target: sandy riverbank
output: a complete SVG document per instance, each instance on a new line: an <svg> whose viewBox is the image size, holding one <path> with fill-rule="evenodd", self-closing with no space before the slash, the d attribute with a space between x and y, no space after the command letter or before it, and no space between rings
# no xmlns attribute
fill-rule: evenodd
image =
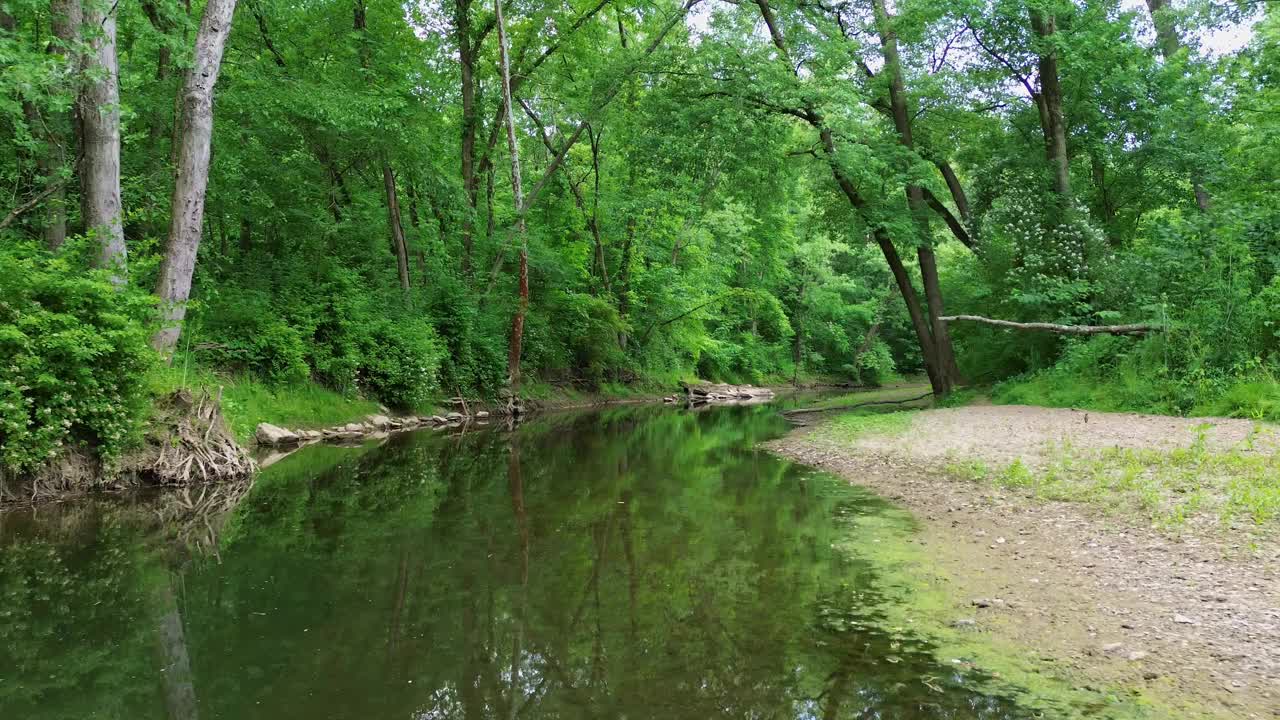
<svg viewBox="0 0 1280 720"><path fill-rule="evenodd" d="M1108 510L1096 503L1048 500L1027 489L960 475L956 466L1022 464L1031 474L1060 463L1064 447L1083 458L1116 449L1173 452L1198 445L1210 452L1276 453L1276 430L1244 421L1190 419L1022 407L979 406L925 411L913 415L905 431L848 438L824 430L824 420L808 416L810 425L766 446L783 456L839 474L910 509L918 517L925 561L918 569L950 587L956 621L1035 653L1056 671L1085 685L1134 687L1183 718L1280 718L1280 547L1274 536L1251 527L1187 523L1172 532L1139 513Z"/></svg>

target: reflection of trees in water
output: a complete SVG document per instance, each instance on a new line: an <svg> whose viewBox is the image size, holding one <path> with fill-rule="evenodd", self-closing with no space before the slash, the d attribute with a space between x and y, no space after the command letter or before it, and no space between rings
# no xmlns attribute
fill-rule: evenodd
<svg viewBox="0 0 1280 720"><path fill-rule="evenodd" d="M317 448L286 459L263 474L251 494L173 496L157 513L174 536L194 549L167 606L144 595L119 616L119 624L147 637L173 619L163 611L174 608L201 713L207 717L262 718L358 717L481 718L865 717L1022 718L1010 703L969 692L950 669L936 666L927 648L885 632L871 569L831 551L841 531L829 521L839 501L874 509L869 498L848 498L834 485L748 449L780 426L768 410L740 408L695 415L645 409L534 420L513 435L471 432L465 436L400 435L367 454ZM149 588L168 575L159 559L137 542L116 545L144 571L114 581ZM154 658L146 670L157 699ZM129 717L156 716L142 709Z"/></svg>

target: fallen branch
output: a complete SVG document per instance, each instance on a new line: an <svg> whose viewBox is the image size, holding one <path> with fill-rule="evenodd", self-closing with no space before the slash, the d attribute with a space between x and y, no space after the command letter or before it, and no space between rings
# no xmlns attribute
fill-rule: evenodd
<svg viewBox="0 0 1280 720"><path fill-rule="evenodd" d="M1066 325L1040 322L1024 323L995 319L972 315L957 315L939 317L943 322L965 321L976 322L1010 329L1051 332L1061 334L1090 335L1102 334L1119 335L1142 335L1152 332L1162 332L1164 327L1148 324L1134 324L1101 326L1085 325Z"/></svg>
<svg viewBox="0 0 1280 720"><path fill-rule="evenodd" d="M16 207L0 221L0 229L6 228L15 220L24 213L36 206L63 186L67 180L64 177L49 184L40 192L24 203Z"/></svg>
<svg viewBox="0 0 1280 720"><path fill-rule="evenodd" d="M815 413L832 412L840 412L865 407L881 405L899 404L918 401L932 396L934 392L930 391L922 395L911 398L895 400L872 401L843 406L804 408L787 411L782 414L785 416L790 416Z"/></svg>

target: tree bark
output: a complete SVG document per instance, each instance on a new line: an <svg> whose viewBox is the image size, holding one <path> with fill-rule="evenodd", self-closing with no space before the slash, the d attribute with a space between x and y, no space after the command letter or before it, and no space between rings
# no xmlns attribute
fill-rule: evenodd
<svg viewBox="0 0 1280 720"><path fill-rule="evenodd" d="M949 333L945 323L939 319L945 311L927 214L924 190L918 183L909 182L906 187L909 207L919 231L917 255L925 293L931 340L930 346L924 350L933 353L936 378L943 394L948 393L957 382L959 374ZM915 147L905 93L905 85L901 68L896 36L884 0L872 0L876 25L881 42L886 72L890 73L890 105L894 122L901 144L910 151Z"/></svg>
<svg viewBox="0 0 1280 720"><path fill-rule="evenodd" d="M1034 7L1030 11L1031 25L1040 42L1038 49L1038 71L1040 80L1042 109L1041 118L1046 137L1046 155L1052 169L1054 191L1062 200L1071 197L1071 190L1065 122L1062 103L1062 93L1059 77L1057 52L1053 45L1057 19L1051 14L1046 16Z"/></svg>
<svg viewBox="0 0 1280 720"><path fill-rule="evenodd" d="M475 57L477 48L473 46L470 12L472 0L456 0L454 18L456 41L458 45L461 71L462 124L461 132L461 172L467 205L464 209L461 229L463 250L462 269L464 276L470 277L472 273L472 262L474 226L478 203L478 187L475 150L477 125L475 102Z"/></svg>
<svg viewBox="0 0 1280 720"><path fill-rule="evenodd" d="M389 228L392 242L395 252L400 286L407 300L410 292L410 283L408 267L408 250L403 228L400 207L394 173L389 162L384 159L382 163L382 171L388 216Z"/></svg>
<svg viewBox="0 0 1280 720"><path fill-rule="evenodd" d="M176 169L177 174L171 207L172 215L166 254L160 269L155 292L162 302L163 328L152 337L152 346L164 355L172 354L180 335L201 238L210 159L213 124L213 97L226 39L231 29L236 0L210 0L206 5L196 39L192 66L186 75L182 92L183 108Z"/></svg>
<svg viewBox="0 0 1280 720"><path fill-rule="evenodd" d="M120 115L118 82L119 70L116 49L116 22L115 7L91 1L84 7L83 22L93 32L86 38L87 50L84 64L88 80L80 91L77 105L82 130L83 158L81 173L81 194L82 214L87 231L94 231L99 242L97 265L112 270L112 282L120 288L127 282L127 251L123 231L120 180Z"/></svg>
<svg viewBox="0 0 1280 720"><path fill-rule="evenodd" d="M508 366L509 374L508 383L513 394L520 389L520 367L525 316L529 300L528 276L526 211L522 185L518 142L515 134L513 103L511 93L510 65L505 24L500 0L493 0L498 35L502 93L502 101L505 107L505 118L516 218L516 227L519 237L519 258L517 307L513 318L509 349Z"/></svg>
<svg viewBox="0 0 1280 720"><path fill-rule="evenodd" d="M49 44L49 51L62 58L73 74L82 62L72 50L78 41L83 17L79 0L51 0L51 30L57 41ZM49 140L51 153L56 154L53 158L59 173L70 171L67 167L70 158L75 157L75 148L79 138L79 122L76 111L72 109L68 116L50 124ZM67 234L67 216L65 183L61 183L50 197L49 212L44 238L47 246L52 250L57 250L65 241ZM67 136L63 122L67 122L72 129L71 138Z"/></svg>

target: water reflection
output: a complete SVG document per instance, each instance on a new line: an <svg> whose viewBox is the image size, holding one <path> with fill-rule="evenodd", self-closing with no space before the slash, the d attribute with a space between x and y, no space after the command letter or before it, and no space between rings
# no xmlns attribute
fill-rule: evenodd
<svg viewBox="0 0 1280 720"><path fill-rule="evenodd" d="M313 448L270 467L251 489L144 504L100 503L33 515L1 515L0 718L466 718L1023 718L1037 716L969 671L939 664L926 644L887 626L882 581L864 559L832 549L848 530L833 518L857 512L899 517L875 497L750 449L786 428L771 409L743 407L694 414L648 407L536 420L515 433L483 432L447 437L425 433L397 436L378 449Z"/></svg>

